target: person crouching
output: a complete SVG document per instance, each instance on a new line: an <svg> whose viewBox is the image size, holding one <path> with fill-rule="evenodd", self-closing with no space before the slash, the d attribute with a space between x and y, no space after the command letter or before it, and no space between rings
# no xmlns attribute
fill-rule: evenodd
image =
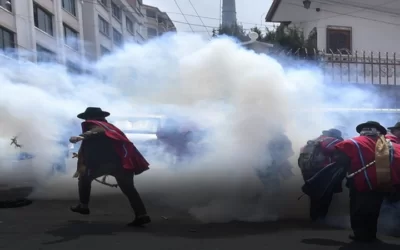
<svg viewBox="0 0 400 250"><path fill-rule="evenodd" d="M315 139L308 141L306 145L302 149L298 161L298 165L301 171L304 181L306 181L311 178L322 169L332 163L335 149L334 146L343 140L341 131L336 129L328 129L330 130L323 131L321 135ZM312 221L324 220L327 215L333 198L333 194L342 192L341 182L335 187L334 192L317 199L313 197L310 197L310 217Z"/></svg>

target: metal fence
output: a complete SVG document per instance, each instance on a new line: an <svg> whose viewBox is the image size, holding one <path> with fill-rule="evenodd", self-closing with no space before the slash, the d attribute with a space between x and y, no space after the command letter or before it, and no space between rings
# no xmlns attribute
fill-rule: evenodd
<svg viewBox="0 0 400 250"><path fill-rule="evenodd" d="M271 49L268 53L272 55L285 56L299 60L306 60L312 64L315 64L322 69L326 80L338 83L360 83L386 85L400 85L400 55L396 55L396 53L389 53L357 51L351 52L345 50L333 51L328 51L300 48L302 49L293 50Z"/></svg>

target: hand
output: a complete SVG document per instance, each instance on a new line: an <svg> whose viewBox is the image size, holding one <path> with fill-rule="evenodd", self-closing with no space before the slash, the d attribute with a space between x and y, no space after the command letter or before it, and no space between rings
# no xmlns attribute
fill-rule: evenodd
<svg viewBox="0 0 400 250"><path fill-rule="evenodd" d="M72 143L76 143L84 139L82 138L84 137L78 136L73 136L71 137L70 137L69 141Z"/></svg>

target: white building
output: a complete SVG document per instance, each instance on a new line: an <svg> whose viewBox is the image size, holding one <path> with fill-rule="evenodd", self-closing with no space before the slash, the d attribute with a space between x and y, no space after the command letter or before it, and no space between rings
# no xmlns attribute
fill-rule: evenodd
<svg viewBox="0 0 400 250"><path fill-rule="evenodd" d="M146 17L145 21L145 25L146 29L145 30L147 38L150 39L154 37L160 36L164 33L169 32L175 32L176 28L174 24L170 18L167 13L163 12L156 7L147 5L143 5L143 9Z"/></svg>
<svg viewBox="0 0 400 250"><path fill-rule="evenodd" d="M82 23L82 11L79 4L76 4L77 1L71 0L61 0L57 1L47 0L22 0L0 0L0 49L6 49L11 48L19 50L25 50L33 52L48 52L39 54L33 53L26 57L21 52L18 56L34 61L42 61L55 60L61 63L65 63L72 68L75 67L72 61L78 61L83 55L83 47L79 41L83 40ZM77 39L66 39L68 36Z"/></svg>
<svg viewBox="0 0 400 250"><path fill-rule="evenodd" d="M85 13L83 17L83 25L86 57L94 61L103 55L108 53L116 48L121 46L125 41L142 43L147 39L143 33L144 16L141 11L142 7L142 1L136 0L93 0L93 2L88 1L84 1L82 5L83 13Z"/></svg>
<svg viewBox="0 0 400 250"><path fill-rule="evenodd" d="M312 0L308 1L296 0L274 0L266 17L267 22L287 23L302 29L306 39L314 29L317 33L315 43L318 49L327 51L331 50L336 52L338 50L344 51L375 52L388 52L390 53L399 52L398 41L400 41L400 1L366 0L320 0L316 1Z"/></svg>

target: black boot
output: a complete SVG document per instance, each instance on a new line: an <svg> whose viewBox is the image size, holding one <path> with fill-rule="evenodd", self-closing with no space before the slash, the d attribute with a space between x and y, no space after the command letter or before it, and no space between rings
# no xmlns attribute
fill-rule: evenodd
<svg viewBox="0 0 400 250"><path fill-rule="evenodd" d="M150 223L151 221L150 217L147 215L143 215L141 216L137 216L135 219L135 220L128 224L128 226L135 227L141 227L145 225L146 224Z"/></svg>
<svg viewBox="0 0 400 250"><path fill-rule="evenodd" d="M79 213L85 215L91 214L90 213L90 212L89 208L86 208L82 207L79 203L79 205L72 207L70 207L70 209L72 212Z"/></svg>
<svg viewBox="0 0 400 250"><path fill-rule="evenodd" d="M350 239L355 241L369 243L373 242L377 240L376 236L361 236L353 234L349 235L349 237Z"/></svg>

